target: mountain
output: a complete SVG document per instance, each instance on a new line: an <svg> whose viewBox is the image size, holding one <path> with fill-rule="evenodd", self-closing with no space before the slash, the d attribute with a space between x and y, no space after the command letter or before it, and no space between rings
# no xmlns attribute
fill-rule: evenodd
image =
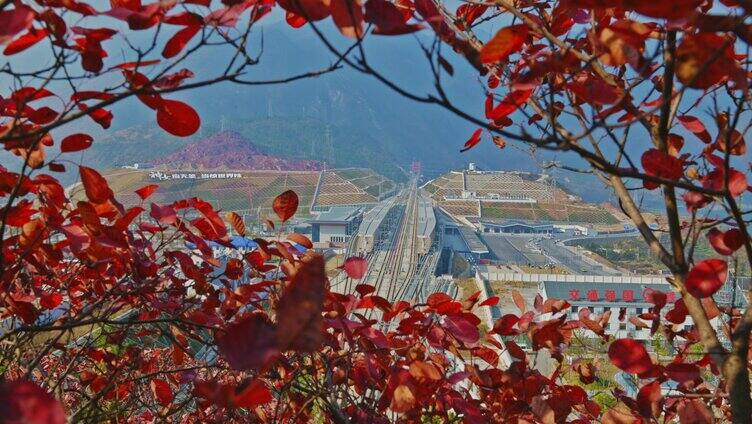
<svg viewBox="0 0 752 424"><path fill-rule="evenodd" d="M223 131L187 145L178 151L161 157L152 161L152 165L164 165L195 169L254 170L280 170L299 171L318 170L322 169L322 164L318 161L289 159L263 153L256 145L236 132L230 131Z"/></svg>
<svg viewBox="0 0 752 424"><path fill-rule="evenodd" d="M197 155L183 149L221 131L232 131L249 140L265 155L320 162L330 168L364 167L397 181L405 180L413 160L421 160L423 174L430 179L453 169L466 168L471 161L480 169L542 172L542 162L556 160L572 167L587 167L569 153L548 153L508 140L507 149L499 150L487 137L476 147L464 154L458 151L477 127L426 99L436 95L430 67L418 43L429 45L433 40L430 30L403 37L368 37L362 46L370 64L381 76L424 101L415 101L389 88L372 76L344 67L332 72L283 84L258 83L325 69L337 60L309 27L293 29L283 22L267 22L249 40L249 50L261 53L259 61L250 67L242 78L255 84L222 83L184 92L171 93L165 97L186 101L195 107L203 123L198 133L185 139L173 137L157 127L152 111L133 97L114 106L113 129L96 134L92 148L68 159L101 169L153 162L165 156L196 164ZM452 106L483 118L484 83L478 79L477 72L457 56L446 54L445 58L453 64L454 76L442 74L442 89L452 101ZM213 46L200 50L182 65L194 71L197 80L216 77L233 54L222 46ZM556 177L570 189L588 201L609 200L607 192L593 176L561 173ZM236 159L205 141L203 167ZM334 48L345 49L347 42L327 20L317 27L334 42ZM563 179L564 174L571 178L569 183ZM84 119L82 126L92 124Z"/></svg>

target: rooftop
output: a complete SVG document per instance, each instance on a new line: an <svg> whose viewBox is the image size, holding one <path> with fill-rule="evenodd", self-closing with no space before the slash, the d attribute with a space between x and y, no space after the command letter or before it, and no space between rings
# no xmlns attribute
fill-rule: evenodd
<svg viewBox="0 0 752 424"><path fill-rule="evenodd" d="M332 206L326 211L321 212L311 220L311 223L316 223L320 224L325 223L347 223L362 213L362 207L356 206Z"/></svg>

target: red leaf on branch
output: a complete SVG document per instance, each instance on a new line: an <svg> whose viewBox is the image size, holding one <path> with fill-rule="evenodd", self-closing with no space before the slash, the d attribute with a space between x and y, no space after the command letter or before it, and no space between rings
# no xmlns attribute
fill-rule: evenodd
<svg viewBox="0 0 752 424"><path fill-rule="evenodd" d="M688 34L684 36L676 52L676 73L678 80L690 88L707 89L726 80L733 80L740 84L746 84L745 74L736 61L733 46L733 41L723 36L712 33L702 33L692 35Z"/></svg>
<svg viewBox="0 0 752 424"><path fill-rule="evenodd" d="M3 53L7 56L13 55L23 51L29 48L43 39L47 36L47 29L36 29L32 28L25 34L9 43L5 48Z"/></svg>
<svg viewBox="0 0 752 424"><path fill-rule="evenodd" d="M20 32L28 28L32 24L34 16L34 10L25 5L17 3L16 7L13 9L0 11L0 43L3 43Z"/></svg>
<svg viewBox="0 0 752 424"><path fill-rule="evenodd" d="M287 236L287 239L307 249L312 249L313 245L310 239L304 235L296 233L292 233Z"/></svg>
<svg viewBox="0 0 752 424"><path fill-rule="evenodd" d="M265 368L279 353L276 342L276 333L274 327L265 314L254 313L226 327L224 331L215 337L215 342L221 354L231 367L238 370L259 370Z"/></svg>
<svg viewBox="0 0 752 424"><path fill-rule="evenodd" d="M480 142L481 138L482 129L478 127L473 133L469 139L465 142L463 149L460 150L460 152L464 152L472 148L478 144Z"/></svg>
<svg viewBox="0 0 752 424"><path fill-rule="evenodd" d="M660 384L658 381L654 381L643 386L639 391L636 398L638 410L642 416L650 418L659 416L661 413L661 405L663 397L662 397Z"/></svg>
<svg viewBox="0 0 752 424"><path fill-rule="evenodd" d="M79 168L81 180L88 199L92 202L99 204L104 203L113 198L113 193L105 179L95 170L81 165Z"/></svg>
<svg viewBox="0 0 752 424"><path fill-rule="evenodd" d="M714 414L709 409L702 399L692 398L679 400L677 409L677 413L680 423L705 424L711 424L716 422Z"/></svg>
<svg viewBox="0 0 752 424"><path fill-rule="evenodd" d="M641 162L646 174L670 180L675 181L681 178L683 174L683 160L672 156L658 149L649 149L641 156ZM657 188L660 184L650 181L643 181L645 188L651 190Z"/></svg>
<svg viewBox="0 0 752 424"><path fill-rule="evenodd" d="M143 200L144 200L151 196L159 187L159 185L155 184L149 184L138 189L134 192Z"/></svg>
<svg viewBox="0 0 752 424"><path fill-rule="evenodd" d="M696 117L688 115L683 115L681 116L677 116L677 119L684 128L691 132L706 144L710 144L712 141L711 137L709 133L702 122Z"/></svg>
<svg viewBox="0 0 752 424"><path fill-rule="evenodd" d="M687 275L686 282L686 288L689 293L699 298L705 298L711 296L722 287L726 280L727 276L727 264L724 260L715 258L701 261L692 268Z"/></svg>
<svg viewBox="0 0 752 424"><path fill-rule="evenodd" d="M0 415L5 423L48 424L65 424L67 420L61 403L45 390L34 382L23 380L17 380L0 383Z"/></svg>
<svg viewBox="0 0 752 424"><path fill-rule="evenodd" d="M745 174L735 169L731 168L728 171L728 190L731 195L735 197L739 196L747 190L748 184ZM724 189L725 179L724 169L722 167L716 169L705 176L702 181L703 187L714 190L721 191Z"/></svg>
<svg viewBox="0 0 752 424"><path fill-rule="evenodd" d="M370 0L366 3L365 10L365 21L376 26L373 34L388 35L399 35L417 31L423 28L418 24L407 24L406 22L409 17L404 14L395 4L385 0ZM443 60L440 56L439 61Z"/></svg>
<svg viewBox="0 0 752 424"><path fill-rule="evenodd" d="M459 315L447 316L444 320L444 327L447 331L464 344L475 344L479 339L480 335L477 326L472 323L466 318Z"/></svg>
<svg viewBox="0 0 752 424"><path fill-rule="evenodd" d="M105 109L101 108L93 110L89 110L88 106L82 103L79 103L79 109L85 112L96 122L105 129L108 129L110 126L113 118L113 114L109 111Z"/></svg>
<svg viewBox="0 0 752 424"><path fill-rule="evenodd" d="M619 368L626 372L634 374L644 374L653 368L653 364L647 351L641 343L632 339L618 339L611 344L608 351L608 355L612 363Z"/></svg>
<svg viewBox="0 0 752 424"><path fill-rule="evenodd" d="M233 403L235 407L248 408L254 408L257 406L270 402L273 398L271 391L263 381L256 379L238 393L235 396Z"/></svg>
<svg viewBox="0 0 752 424"><path fill-rule="evenodd" d="M155 398L161 406L167 406L171 404L174 397L172 390L169 384L165 381L161 379L155 379L150 382L150 387Z"/></svg>
<svg viewBox="0 0 752 424"><path fill-rule="evenodd" d="M682 363L673 363L673 362L665 366L665 370L668 377L680 383L696 381L700 379L700 369L696 364Z"/></svg>
<svg viewBox="0 0 752 424"><path fill-rule="evenodd" d="M499 297L497 296L491 296L479 304L478 306L495 306L499 301Z"/></svg>
<svg viewBox="0 0 752 424"><path fill-rule="evenodd" d="M297 213L299 201L297 194L293 190L289 190L282 193L275 198L272 205L273 210L282 222L285 222Z"/></svg>
<svg viewBox="0 0 752 424"><path fill-rule="evenodd" d="M54 309L62 303L63 298L60 293L45 293L40 296L40 305L44 308L50 310Z"/></svg>
<svg viewBox="0 0 752 424"><path fill-rule="evenodd" d="M328 3L321 0L279 0L277 3L288 12L288 23L290 23L289 19L290 13L296 17L296 25L300 22L297 21L298 18L301 22L299 26L303 25L309 21L318 21L330 16L330 7Z"/></svg>
<svg viewBox="0 0 752 424"><path fill-rule="evenodd" d="M349 278L356 279L362 279L367 271L368 263L366 259L361 257L348 257L340 268L347 274Z"/></svg>
<svg viewBox="0 0 752 424"><path fill-rule="evenodd" d="M73 152L77 151L84 150L91 146L93 142L93 138L87 134L78 133L66 137L62 140L60 148L61 152Z"/></svg>
<svg viewBox="0 0 752 424"><path fill-rule="evenodd" d="M516 290L512 290L512 297L514 302L516 306L520 311L520 312L524 314L526 310L526 303L524 299L520 293Z"/></svg>
<svg viewBox="0 0 752 424"><path fill-rule="evenodd" d="M533 91L534 90L516 90L510 92L502 101L491 110L486 112L486 117L491 120L495 121L505 117L514 112L527 102Z"/></svg>
<svg viewBox="0 0 752 424"><path fill-rule="evenodd" d="M330 8L332 19L342 34L351 38L360 38L364 35L363 26L364 17L362 8L358 2L353 0L330 0Z"/></svg>
<svg viewBox="0 0 752 424"><path fill-rule="evenodd" d="M323 256L317 253L309 252L299 261L295 264L295 270L291 281L281 296L277 310L278 323L277 334L278 347L282 350L293 349L297 351L310 352L315 351L323 341L322 334L322 312L324 299L327 291L327 280L325 272L325 264Z"/></svg>
<svg viewBox="0 0 752 424"><path fill-rule="evenodd" d="M157 110L157 122L161 128L173 135L180 137L185 137L194 134L199 128L201 123L200 118L194 109L187 104L179 101L163 99Z"/></svg>
<svg viewBox="0 0 752 424"><path fill-rule="evenodd" d="M720 231L716 228L712 228L706 235L711 245L719 254L728 256L732 254L743 245L744 241L742 233L739 229L733 228L725 232Z"/></svg>
<svg viewBox="0 0 752 424"><path fill-rule="evenodd" d="M156 378L149 383L152 393L159 404L163 406L167 406L172 403L173 395L169 383L160 379Z"/></svg>
<svg viewBox="0 0 752 424"><path fill-rule="evenodd" d="M225 215L225 219L230 223L238 234L242 237L246 235L246 229L245 225L241 216L235 212L227 212Z"/></svg>
<svg viewBox="0 0 752 424"><path fill-rule="evenodd" d="M506 27L500 30L481 48L480 55L480 59L482 63L491 63L506 60L512 54L520 50L528 35L528 27L523 24Z"/></svg>
<svg viewBox="0 0 752 424"><path fill-rule="evenodd" d="M573 363L572 368L578 373L580 381L584 384L588 384L592 383L597 380L597 371L592 362L588 362L583 360L578 360Z"/></svg>
<svg viewBox="0 0 752 424"><path fill-rule="evenodd" d="M163 50L162 55L165 58L171 58L179 54L186 46L189 41L201 30L201 26L189 26L179 31L168 40Z"/></svg>

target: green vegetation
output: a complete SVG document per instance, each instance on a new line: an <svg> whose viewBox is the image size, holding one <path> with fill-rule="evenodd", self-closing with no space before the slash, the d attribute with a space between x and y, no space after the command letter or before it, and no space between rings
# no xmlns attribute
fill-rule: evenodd
<svg viewBox="0 0 752 424"><path fill-rule="evenodd" d="M640 236L627 238L596 240L578 240L573 243L606 259L616 265L638 273L658 273L666 267L654 256ZM694 252L694 261L716 257L720 257L712 248L706 238L702 237L698 239ZM668 245L667 235L661 235L659 238L664 245ZM749 269L745 267L739 270L740 275L749 275Z"/></svg>

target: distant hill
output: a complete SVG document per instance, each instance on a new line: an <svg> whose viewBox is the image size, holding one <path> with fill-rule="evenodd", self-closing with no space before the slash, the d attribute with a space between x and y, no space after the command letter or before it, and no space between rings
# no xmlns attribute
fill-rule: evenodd
<svg viewBox="0 0 752 424"><path fill-rule="evenodd" d="M312 160L301 160L269 155L261 151L258 146L237 132L223 131L189 144L177 151L151 161L153 165L179 166L184 169L241 170L275 170L298 171L319 170L323 167L320 162Z"/></svg>

